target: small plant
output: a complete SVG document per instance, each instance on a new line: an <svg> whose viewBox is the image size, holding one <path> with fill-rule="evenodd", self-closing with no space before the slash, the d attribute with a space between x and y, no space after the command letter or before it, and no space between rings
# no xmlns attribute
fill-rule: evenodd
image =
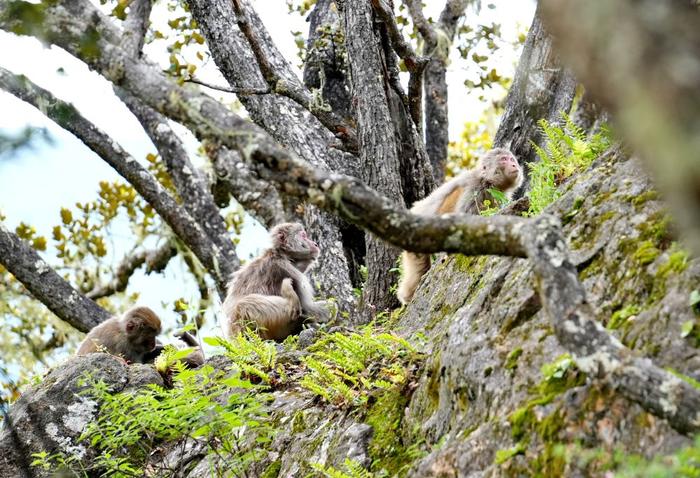
<svg viewBox="0 0 700 478"><path fill-rule="evenodd" d="M628 456L621 458L622 464L614 477L622 478L700 478L700 436L697 436L693 445L681 449L673 454L648 460L636 455Z"/></svg>
<svg viewBox="0 0 700 478"><path fill-rule="evenodd" d="M580 171L585 169L610 146L612 142L609 131L605 128L600 132L589 137L586 132L575 124L568 115L562 114L562 126L552 124L543 119L538 123L545 140L544 148L532 143L540 161L528 164L530 171L530 190L527 194L530 200L530 206L527 216L535 216L559 197L560 193L557 188L565 179Z"/></svg>
<svg viewBox="0 0 700 478"><path fill-rule="evenodd" d="M383 390L406 383L410 375L408 366L418 358L418 354L407 341L390 333L377 332L371 324L362 328L359 333L354 332L347 335L337 332L323 336L309 348L310 354L302 360L308 371L299 384L332 404L356 406L367 402L369 392L376 390Z"/></svg>
<svg viewBox="0 0 700 478"><path fill-rule="evenodd" d="M374 478L376 475L365 469L356 461L348 459L346 459L342 468L342 470L329 465L325 466L318 463L312 464L311 467L320 474L319 476L327 478Z"/></svg>
<svg viewBox="0 0 700 478"><path fill-rule="evenodd" d="M219 337L204 338L205 343L215 346L220 346L224 348L226 356L231 359L238 368L246 375L250 377L255 377L265 383L269 384L274 380L270 373L276 369L277 349L275 342L264 340L254 332L249 329L244 332L238 334L229 341Z"/></svg>
<svg viewBox="0 0 700 478"><path fill-rule="evenodd" d="M499 210L505 206L509 201L508 197L501 190L490 188L492 189L486 189L493 199L493 205L491 200L489 199L484 200L483 204L480 210L479 214L483 216L491 216L497 214Z"/></svg>

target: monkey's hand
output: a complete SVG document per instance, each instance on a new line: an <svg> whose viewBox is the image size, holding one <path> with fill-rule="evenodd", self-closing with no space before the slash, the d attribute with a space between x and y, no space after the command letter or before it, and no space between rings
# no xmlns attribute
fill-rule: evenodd
<svg viewBox="0 0 700 478"><path fill-rule="evenodd" d="M314 301L313 304L306 313L308 320L318 323L326 323L330 321L335 315L330 312L335 311L334 304L330 301L321 300L323 301Z"/></svg>

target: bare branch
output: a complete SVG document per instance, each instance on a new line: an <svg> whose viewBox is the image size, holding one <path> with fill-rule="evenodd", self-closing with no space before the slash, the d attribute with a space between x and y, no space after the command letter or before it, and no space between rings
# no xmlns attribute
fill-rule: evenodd
<svg viewBox="0 0 700 478"><path fill-rule="evenodd" d="M437 43L437 35L432 26L425 17L424 14L422 4L422 0L403 0L404 5L406 6L413 21L420 34L422 35L425 41L431 44Z"/></svg>
<svg viewBox="0 0 700 478"><path fill-rule="evenodd" d="M347 145L350 151L355 152L359 149L356 130L347 121L340 117L329 108L314 106L315 102L310 92L300 83L292 84L281 77L271 63L263 50L257 34L251 26L246 13L241 4L241 0L232 0L233 8L236 15L236 21L241 31L247 39L264 79L275 93L286 96L305 108L315 116L325 126Z"/></svg>
<svg viewBox="0 0 700 478"><path fill-rule="evenodd" d="M165 269L171 258L177 254L177 249L168 241L156 249L149 251L145 250L141 250L129 255L125 256L120 263L116 266L112 280L106 284L95 287L85 295L94 300L109 296L125 290L132 276L142 265L146 264L146 269L147 273L154 272L159 272Z"/></svg>
<svg viewBox="0 0 700 478"><path fill-rule="evenodd" d="M152 7L152 0L133 0L129 6L129 12L124 24L124 34L123 45L126 51L135 56L139 56L143 47L146 32L148 28L150 15Z"/></svg>
<svg viewBox="0 0 700 478"><path fill-rule="evenodd" d="M273 89L269 88L237 88L227 87L211 84L195 78L187 78L185 82L197 84L212 89L224 92L231 93L239 95L258 95L271 94Z"/></svg>
<svg viewBox="0 0 700 478"><path fill-rule="evenodd" d="M122 89L115 88L118 95L140 122L148 135L156 146L164 162L184 207L199 224L203 231L218 248L220 253L226 260L219 262L220 272L225 277L229 277L241 264L226 226L207 184L207 180L201 172L189 160L188 154L179 138L172 130L164 117Z"/></svg>
<svg viewBox="0 0 700 478"><path fill-rule="evenodd" d="M429 58L418 56L410 45L404 38L399 29L391 7L385 3L385 0L372 0L373 7L384 23L393 47L396 52L403 60L410 74L408 90L409 111L418 131L422 131L422 119L423 103L422 99L423 83L423 73L429 61Z"/></svg>
<svg viewBox="0 0 700 478"><path fill-rule="evenodd" d="M149 172L107 135L82 116L73 105L60 100L47 91L34 84L25 77L16 75L0 67L0 87L38 108L58 124L75 135L111 166L131 184L158 213L172 229L195 254L216 280L221 293L225 293L228 276L221 273L221 265L226 259L189 214L166 192Z"/></svg>
<svg viewBox="0 0 700 478"><path fill-rule="evenodd" d="M393 46L396 52L405 62L407 68L410 72L417 67L419 63L424 63L428 60L416 54L412 47L404 38L399 29L393 12L390 6L386 4L386 0L371 0L373 7L385 25Z"/></svg>
<svg viewBox="0 0 700 478"><path fill-rule="evenodd" d="M457 24L464 14L466 7L474 0L447 0L438 20L439 27L444 31L451 41L454 37Z"/></svg>
<svg viewBox="0 0 700 478"><path fill-rule="evenodd" d="M425 141L426 149L432 165L433 175L436 182L441 182L444 175L444 164L446 160L449 141L449 130L448 91L446 76L446 69L451 45L455 35L456 27L466 8L472 0L447 0L437 23L432 26L424 16L421 0L403 0L415 25L425 42L424 52L432 58L426 68L423 78L425 105Z"/></svg>
<svg viewBox="0 0 700 478"><path fill-rule="evenodd" d="M110 313L103 309L94 302L77 291L58 274L40 257L36 251L16 235L7 229L4 223L0 221L0 263L21 282L34 297L45 305L58 317L82 332L87 332L92 328L110 317Z"/></svg>

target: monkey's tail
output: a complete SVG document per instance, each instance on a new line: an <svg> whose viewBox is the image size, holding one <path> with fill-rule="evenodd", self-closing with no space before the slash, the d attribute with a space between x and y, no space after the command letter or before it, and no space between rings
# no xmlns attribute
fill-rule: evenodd
<svg viewBox="0 0 700 478"><path fill-rule="evenodd" d="M402 304L407 304L412 298L419 284L422 277L429 269L431 264L430 255L426 254L418 254L404 251L402 255L402 276L398 287L397 296Z"/></svg>

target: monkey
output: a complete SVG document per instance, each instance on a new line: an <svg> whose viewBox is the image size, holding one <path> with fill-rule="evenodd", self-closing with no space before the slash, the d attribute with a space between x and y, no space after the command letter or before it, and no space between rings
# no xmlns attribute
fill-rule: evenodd
<svg viewBox="0 0 700 478"><path fill-rule="evenodd" d="M319 249L316 243L308 237L302 225L297 223L282 223L270 230L272 246L260 256L234 273L228 287L227 294L222 307L224 316L224 335L229 338L248 327L252 326L263 339L282 341L288 336L299 332L305 319L312 317L318 320L327 320L328 314L324 301L313 301L313 288L305 273L319 255Z"/></svg>
<svg viewBox="0 0 700 478"><path fill-rule="evenodd" d="M509 200L513 192L519 188L523 180L523 172L515 156L507 149L497 148L489 151L481 157L474 168L463 172L444 183L425 198L415 203L410 212L424 216L431 216L457 212L462 213L478 214L487 199L493 204L495 201L489 189L502 191ZM429 269L431 265L430 255L403 251L402 256L402 273L397 292L397 296L402 304L407 304L412 298L423 276Z"/></svg>
<svg viewBox="0 0 700 478"><path fill-rule="evenodd" d="M137 306L128 310L119 317L113 317L93 328L87 335L77 350L76 355L84 355L97 352L105 351L121 357L130 363L145 363L150 359L149 354L157 348L156 337L161 331L161 322L158 316L149 307Z"/></svg>

